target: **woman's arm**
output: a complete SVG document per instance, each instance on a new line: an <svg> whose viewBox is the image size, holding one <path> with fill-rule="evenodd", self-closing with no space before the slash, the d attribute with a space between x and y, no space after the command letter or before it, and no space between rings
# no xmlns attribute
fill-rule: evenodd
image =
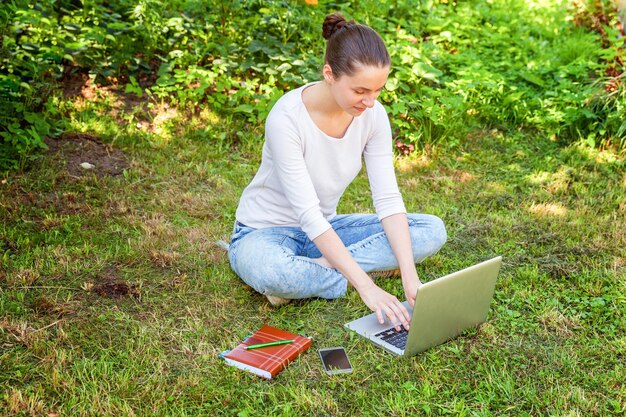
<svg viewBox="0 0 626 417"><path fill-rule="evenodd" d="M421 283L418 277L414 261L408 222L406 214L402 213L398 213L382 219L382 223L385 233L390 244L399 266L402 278L402 282L406 297L412 307L414 306L417 290Z"/></svg>
<svg viewBox="0 0 626 417"><path fill-rule="evenodd" d="M398 331L400 328L400 324L407 329L409 328L410 316L403 304L394 296L386 292L376 285L368 275L361 268L352 257L335 231L331 228L326 231L313 240L325 259L335 268L345 276L353 287L357 290L364 303L375 313L380 323L384 323L383 312Z"/></svg>
<svg viewBox="0 0 626 417"><path fill-rule="evenodd" d="M364 152L364 156L375 207L400 268L405 294L410 305L414 305L417 289L421 283L418 278L414 263L412 247L405 207L397 183L394 171L391 130L388 117L383 107L378 103L374 109L374 119L371 136L366 145Z"/></svg>

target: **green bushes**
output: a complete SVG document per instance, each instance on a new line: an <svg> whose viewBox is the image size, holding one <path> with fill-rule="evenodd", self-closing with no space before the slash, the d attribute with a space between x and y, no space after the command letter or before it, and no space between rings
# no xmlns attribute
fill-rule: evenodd
<svg viewBox="0 0 626 417"><path fill-rule="evenodd" d="M606 70L619 61L623 72L623 42L614 31L611 36L614 41L612 49L602 48L600 36L581 25L572 23L574 12L557 1L550 7L529 7L527 2L509 1L505 2L464 2L454 6L429 8L429 14L421 19L422 25L413 38L390 35L388 42L402 43L413 42L413 60L405 47L400 49L400 61L395 78L405 91L394 97L394 101L411 97L414 91L418 109L407 113L421 129L417 130L430 142L449 138L450 133L463 131L462 127L493 126L505 129L521 128L532 129L567 143L582 139L596 145L605 140L624 147L624 88L621 82L604 76ZM416 16L408 16L397 22L405 29ZM612 81L615 91L608 94L604 86ZM438 128L434 136L429 136L433 126Z"/></svg>
<svg viewBox="0 0 626 417"><path fill-rule="evenodd" d="M617 15L610 0L588 0L568 9L568 2L530 2L518 0L453 2L449 1L363 0L347 3L321 2L320 6L309 6L300 1L257 0L222 2L194 0L122 0L117 2L65 0L31 2L16 0L1 6L2 51L0 56L1 128L0 168L22 168L44 145L43 136L54 136L63 130L66 116L58 111L59 87L72 72L88 74L96 83L125 83L127 93L150 94L184 108L195 109L207 107L221 115L236 114L249 122L260 123L282 91L319 78L324 44L319 32L324 15L337 10L380 31L388 46L395 66L381 100L388 106L397 140L418 147L433 143L450 144L461 142L469 129L488 126L504 129L532 129L567 143L583 139L593 146L610 143L626 148L624 65L624 46L617 30Z"/></svg>
<svg viewBox="0 0 626 417"><path fill-rule="evenodd" d="M44 147L43 137L50 133L50 125L40 113L44 108L51 91L50 85L45 81L48 65L39 57L40 48L35 44L28 42L18 43L24 35L24 31L15 22L20 19L25 21L29 20L23 9L27 2L21 4L12 3L0 10L0 33L2 37L0 58L2 62L0 77L0 139L2 143L0 150L0 168L16 168L24 165L25 159L34 154L38 148Z"/></svg>

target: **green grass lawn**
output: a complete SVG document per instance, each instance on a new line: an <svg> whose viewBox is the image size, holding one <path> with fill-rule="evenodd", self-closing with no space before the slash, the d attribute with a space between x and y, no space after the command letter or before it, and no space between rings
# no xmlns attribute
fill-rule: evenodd
<svg viewBox="0 0 626 417"><path fill-rule="evenodd" d="M117 119L99 105L75 111L74 128L101 135L128 156L121 175L105 175L97 164L93 171L76 171L67 143L23 174L5 174L0 185L0 412L8 416L86 415L185 416L207 415L260 416L344 415L403 416L427 415L602 416L626 414L625 366L626 266L626 175L623 155L579 146L564 147L538 134L475 131L454 148L439 147L396 160L398 179L408 210L439 215L446 224L450 238L439 254L418 266L424 282L499 254L505 259L487 322L456 339L410 359L396 358L345 330L343 324L368 311L354 290L338 301L302 300L276 309L237 278L230 269L224 252L213 243L229 237L240 192L253 176L260 159L260 127L228 122L208 113L191 120L162 111L149 121L152 129L165 119L158 132L146 132L136 118ZM225 365L217 355L265 323L314 338L313 347L270 382ZM355 368L352 374L329 377L323 372L316 349L344 345ZM362 173L340 202L340 212L372 211L366 176ZM380 280L380 285L400 298L403 289L398 279ZM228 134L235 146L219 140L219 131Z"/></svg>

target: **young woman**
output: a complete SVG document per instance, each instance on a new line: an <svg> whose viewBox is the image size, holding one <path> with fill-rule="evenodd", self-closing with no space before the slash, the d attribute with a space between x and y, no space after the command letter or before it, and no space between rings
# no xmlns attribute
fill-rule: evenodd
<svg viewBox="0 0 626 417"><path fill-rule="evenodd" d="M399 269L406 298L413 306L420 281L414 264L437 252L446 240L445 227L439 217L423 214L407 214L396 181L393 165L391 128L385 109L376 101L387 80L390 67L390 57L380 36L369 27L346 21L341 14L331 14L323 22L323 36L327 41L322 81L309 84L287 93L277 101L267 118L261 166L253 180L243 192L236 214L236 221L229 249L230 266L243 280L275 305L294 299L313 297L332 299L343 296L349 283L356 289L365 304L376 313L381 324L387 318L398 330L401 324L407 329L410 317L406 309L397 298L378 287L367 273ZM361 169L362 157L365 162L376 214L336 214L336 207L343 192Z"/></svg>

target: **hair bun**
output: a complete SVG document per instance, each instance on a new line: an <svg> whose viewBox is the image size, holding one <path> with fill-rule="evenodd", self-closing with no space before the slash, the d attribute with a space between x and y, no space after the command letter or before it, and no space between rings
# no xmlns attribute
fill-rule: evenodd
<svg viewBox="0 0 626 417"><path fill-rule="evenodd" d="M355 24L354 20L346 21L342 14L338 13L334 13L327 16L326 17L323 23L322 31L322 35L324 39L328 39L335 33L341 29L345 27L349 27Z"/></svg>

